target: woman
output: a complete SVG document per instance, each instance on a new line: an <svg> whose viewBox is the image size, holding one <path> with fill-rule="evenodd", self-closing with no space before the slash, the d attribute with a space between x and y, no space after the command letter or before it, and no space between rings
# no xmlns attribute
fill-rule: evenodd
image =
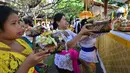
<svg viewBox="0 0 130 73"><path fill-rule="evenodd" d="M26 16L28 17L23 18L23 23L24 21L25 26L27 29L24 34L22 38L29 44L32 49L32 37L30 37L26 35L27 31L31 30L33 27L33 22L32 24L33 20L31 16Z"/></svg>
<svg viewBox="0 0 130 73"><path fill-rule="evenodd" d="M34 66L37 64L47 56L50 54L46 53L49 51L42 51L37 53L33 53L31 49L30 50L30 46L23 40L19 38L23 35L24 31L24 27L23 25L19 25L18 15L16 13L16 11L15 11L11 8L7 6L0 6L0 11L1 9L0 14L0 56L1 54L0 59L0 73L33 73L35 71L33 67Z"/></svg>
<svg viewBox="0 0 130 73"><path fill-rule="evenodd" d="M54 17L53 29L54 28L56 30L62 31L63 38L64 36L66 40L65 40L67 44L67 47L70 48L74 47L77 43L79 41L80 41L80 40L82 36L82 35L89 34L90 34L89 29L88 31L84 25L83 29L79 32L80 33L76 35L76 34L69 30L67 30L67 22L64 14L60 13L57 13ZM70 61L69 60L67 64L67 58L63 56L58 53L55 55L55 61L54 59L55 63L56 67L57 66L59 73L74 73L73 67L72 66L72 62ZM74 43L75 41L76 43Z"/></svg>
<svg viewBox="0 0 130 73"><path fill-rule="evenodd" d="M95 46L96 40L97 37L103 34L97 34L99 35L95 34L90 37L87 37L81 40L79 44L80 44L81 48L81 50L79 56L81 63L80 68L81 66L81 73L103 73L103 71L100 65L99 64L97 56L97 50ZM86 23L87 19L83 19L81 22L81 30L82 28L87 22Z"/></svg>

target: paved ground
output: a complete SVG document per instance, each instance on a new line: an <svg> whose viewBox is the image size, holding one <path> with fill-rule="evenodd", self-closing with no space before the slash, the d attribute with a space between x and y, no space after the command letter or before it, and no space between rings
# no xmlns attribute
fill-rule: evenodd
<svg viewBox="0 0 130 73"><path fill-rule="evenodd" d="M58 73L58 72L54 64L47 70L47 73ZM96 73L103 73L101 67L100 69L100 64L99 63L95 65L97 66L96 70L97 69Z"/></svg>
<svg viewBox="0 0 130 73"><path fill-rule="evenodd" d="M58 72L55 66L53 60L54 62L54 56L53 58L54 54L53 56L49 56L45 61L45 63L52 65L48 68L48 69L46 73L58 73Z"/></svg>
<svg viewBox="0 0 130 73"><path fill-rule="evenodd" d="M58 72L54 64L48 69L47 73L58 73Z"/></svg>

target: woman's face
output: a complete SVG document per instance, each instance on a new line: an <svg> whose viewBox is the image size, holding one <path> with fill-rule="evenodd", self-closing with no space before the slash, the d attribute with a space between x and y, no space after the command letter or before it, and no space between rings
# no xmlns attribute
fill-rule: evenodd
<svg viewBox="0 0 130 73"><path fill-rule="evenodd" d="M16 39L22 36L25 30L21 27L24 25L21 24L20 26L19 22L18 15L14 13L13 13L9 15L5 23L4 24L4 31L0 32L1 35L2 33L2 36L6 39L7 39L11 40Z"/></svg>
<svg viewBox="0 0 130 73"><path fill-rule="evenodd" d="M61 20L60 21L58 26L63 29L67 29L67 22L65 16L62 16Z"/></svg>

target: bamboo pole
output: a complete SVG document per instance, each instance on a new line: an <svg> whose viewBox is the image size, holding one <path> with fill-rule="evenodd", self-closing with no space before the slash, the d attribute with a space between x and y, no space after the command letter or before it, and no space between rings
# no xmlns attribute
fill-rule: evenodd
<svg viewBox="0 0 130 73"><path fill-rule="evenodd" d="M84 0L84 10L87 10L87 0Z"/></svg>
<svg viewBox="0 0 130 73"><path fill-rule="evenodd" d="M108 0L104 0L104 13L105 19L107 17L107 13L108 5Z"/></svg>

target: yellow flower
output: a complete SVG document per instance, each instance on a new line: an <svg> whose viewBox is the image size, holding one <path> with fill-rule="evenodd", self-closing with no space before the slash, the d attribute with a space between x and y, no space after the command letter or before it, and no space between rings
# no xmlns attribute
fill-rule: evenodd
<svg viewBox="0 0 130 73"><path fill-rule="evenodd" d="M11 60L10 65L11 70L12 69L16 69L18 66L18 65L17 61Z"/></svg>
<svg viewBox="0 0 130 73"><path fill-rule="evenodd" d="M9 53L2 51L0 53L0 58L4 60L8 60L9 58Z"/></svg>
<svg viewBox="0 0 130 73"><path fill-rule="evenodd" d="M5 64L8 65L9 63L9 61L5 61Z"/></svg>
<svg viewBox="0 0 130 73"><path fill-rule="evenodd" d="M19 64L20 65L24 62L19 61L18 65Z"/></svg>
<svg viewBox="0 0 130 73"><path fill-rule="evenodd" d="M29 69L28 73L33 73L35 69L33 68L35 67L33 67Z"/></svg>
<svg viewBox="0 0 130 73"><path fill-rule="evenodd" d="M1 73L5 73L12 72L11 69L10 71L8 67L4 62L0 61L0 71Z"/></svg>

